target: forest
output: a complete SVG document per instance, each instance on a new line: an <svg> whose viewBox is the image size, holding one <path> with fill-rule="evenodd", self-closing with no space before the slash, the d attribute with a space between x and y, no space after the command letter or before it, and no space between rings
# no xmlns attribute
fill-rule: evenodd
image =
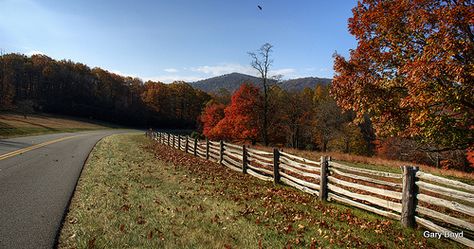
<svg viewBox="0 0 474 249"><path fill-rule="evenodd" d="M42 112L74 116L107 121L129 126L152 128L192 129L209 138L244 142L265 144L263 136L263 112L265 99L262 93L261 82L243 82L240 88L233 93L226 91L208 94L184 82L174 82L170 84L149 81L145 82L138 78L124 77L99 68L90 68L86 65L66 60L57 61L44 55L33 55L29 57L21 54L7 54L0 57L0 110L25 113ZM306 88L302 91L283 90L277 83L271 83L268 88L267 145L322 151L333 151L368 156L378 156L389 159L408 161L447 168L454 168L466 171L471 170L465 149L454 149L442 151L428 151L423 149L423 144L414 139L404 136L378 136L376 128L372 122L374 117L366 113L358 122L356 113L353 109L345 110L340 107L331 91L336 86L319 84L314 89Z"/></svg>
<svg viewBox="0 0 474 249"><path fill-rule="evenodd" d="M144 82L140 78L124 77L99 68L90 68L86 65L68 60L57 61L44 55L34 55L30 57L19 54L6 54L0 57L0 111L17 111L25 113L34 112L43 112L81 117L118 123L124 125L142 127L177 128L192 128L196 126L197 117L210 97L207 93L193 88L185 82L175 82L171 84L150 81Z"/></svg>

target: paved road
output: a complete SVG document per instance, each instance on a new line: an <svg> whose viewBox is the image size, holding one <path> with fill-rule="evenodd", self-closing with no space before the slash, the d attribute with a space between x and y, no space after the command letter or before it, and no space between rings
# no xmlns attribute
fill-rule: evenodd
<svg viewBox="0 0 474 249"><path fill-rule="evenodd" d="M130 132L130 130L105 130L87 132L55 134L0 140L0 248L50 248L54 247L57 233L85 161L92 148L99 140L105 136L117 133Z"/></svg>

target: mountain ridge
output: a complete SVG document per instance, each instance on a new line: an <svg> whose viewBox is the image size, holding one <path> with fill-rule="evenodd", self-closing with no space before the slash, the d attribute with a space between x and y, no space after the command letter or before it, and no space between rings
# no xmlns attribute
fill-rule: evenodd
<svg viewBox="0 0 474 249"><path fill-rule="evenodd" d="M226 74L210 78L188 83L193 87L209 93L214 93L224 89L232 93L239 88L241 84L246 82L251 83L258 85L261 79L257 77L249 75L233 72L235 73ZM301 77L303 78L298 78L286 80L277 83L274 79L269 82L276 83L283 89L290 91L301 91L307 88L314 88L318 84L326 85L331 84L332 79L315 77Z"/></svg>

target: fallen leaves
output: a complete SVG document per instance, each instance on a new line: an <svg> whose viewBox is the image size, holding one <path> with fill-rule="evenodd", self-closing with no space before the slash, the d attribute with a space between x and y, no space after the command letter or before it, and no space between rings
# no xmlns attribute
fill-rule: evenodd
<svg viewBox="0 0 474 249"><path fill-rule="evenodd" d="M120 224L119 229L121 232L125 232L125 225L124 224Z"/></svg>
<svg viewBox="0 0 474 249"><path fill-rule="evenodd" d="M138 218L137 216L136 223L142 225L146 223L146 221L142 216L139 216Z"/></svg>

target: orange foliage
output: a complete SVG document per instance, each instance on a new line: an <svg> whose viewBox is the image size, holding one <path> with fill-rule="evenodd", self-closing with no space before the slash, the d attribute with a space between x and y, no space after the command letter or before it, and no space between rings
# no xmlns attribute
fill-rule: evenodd
<svg viewBox="0 0 474 249"><path fill-rule="evenodd" d="M470 167L474 168L474 146L472 146L472 147L468 149L466 154L466 158L468 162Z"/></svg>
<svg viewBox="0 0 474 249"><path fill-rule="evenodd" d="M261 101L261 97L258 88L250 84L244 83L232 96L230 105L224 109L225 116L214 128L212 131L214 136L222 139L239 140L249 140L255 142L259 134L258 113L259 101Z"/></svg>
<svg viewBox="0 0 474 249"><path fill-rule="evenodd" d="M211 101L206 106L203 112L200 117L200 120L202 124L203 130L203 134L210 139L216 139L218 135L218 133L215 128L218 123L224 118L224 110L225 106L222 104Z"/></svg>
<svg viewBox="0 0 474 249"><path fill-rule="evenodd" d="M465 149L473 143L474 103L473 91L474 83L473 63L474 59L474 46L472 29L474 8L472 1L466 0L453 1L439 0L400 1L362 0L353 10L353 17L349 19L349 31L358 41L357 49L351 51L349 60L335 54L334 68L336 72L331 91L340 106L346 109L356 111L360 120L366 112L372 114L372 120L379 135L401 135L416 138L427 144L434 144L441 149Z"/></svg>

